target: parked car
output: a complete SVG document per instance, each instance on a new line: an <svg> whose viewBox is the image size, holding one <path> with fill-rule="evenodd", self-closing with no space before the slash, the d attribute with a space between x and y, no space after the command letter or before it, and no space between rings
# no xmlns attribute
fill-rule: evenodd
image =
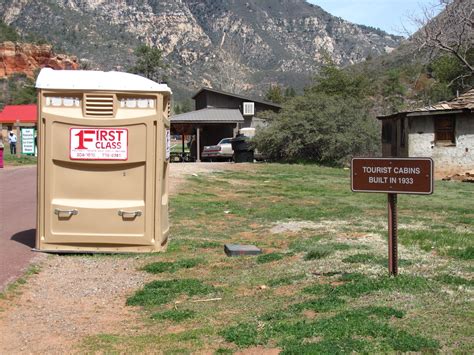
<svg viewBox="0 0 474 355"><path fill-rule="evenodd" d="M202 160L216 161L219 160L232 160L234 154L231 143L231 138L224 138L215 145L209 146L205 146L201 155Z"/></svg>

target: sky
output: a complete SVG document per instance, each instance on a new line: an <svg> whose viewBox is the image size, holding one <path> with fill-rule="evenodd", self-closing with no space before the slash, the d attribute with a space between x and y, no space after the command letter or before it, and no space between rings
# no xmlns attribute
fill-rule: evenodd
<svg viewBox="0 0 474 355"><path fill-rule="evenodd" d="M436 0L307 0L308 2L319 6L331 14L342 18L351 22L379 28L391 34L406 35L403 30L404 25L411 34L417 29L409 20L410 16L420 16L423 6L432 9L434 4L436 4Z"/></svg>

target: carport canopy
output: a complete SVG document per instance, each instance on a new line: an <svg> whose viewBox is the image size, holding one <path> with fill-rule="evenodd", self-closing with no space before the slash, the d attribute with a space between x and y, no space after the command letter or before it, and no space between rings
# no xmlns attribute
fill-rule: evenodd
<svg viewBox="0 0 474 355"><path fill-rule="evenodd" d="M201 131L204 127L208 130L207 135L208 137L223 136L228 132L237 128L239 124L244 124L244 119L239 109L209 108L199 110L177 115L171 117L171 128L172 134L180 134L183 138L183 155L184 153L184 135L193 135L196 131L197 145L197 161L200 161L201 149ZM211 142L204 142L204 144L215 144Z"/></svg>

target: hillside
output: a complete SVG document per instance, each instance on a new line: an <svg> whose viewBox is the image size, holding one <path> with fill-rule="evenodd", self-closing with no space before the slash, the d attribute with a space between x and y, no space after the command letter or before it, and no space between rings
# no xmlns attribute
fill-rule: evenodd
<svg viewBox="0 0 474 355"><path fill-rule="evenodd" d="M353 24L331 15L320 8L301 0L250 0L246 1L202 0L139 0L119 1L89 0L5 0L0 5L0 19L13 27L23 35L32 33L43 38L60 50L75 55L89 68L110 69L125 69L134 63L133 49L141 42L163 49L165 60L171 65L168 74L169 81L179 95L204 85L209 85L231 91L263 93L271 83L302 88L325 60L330 59L339 66L353 64L389 52L400 43L401 38L387 34L379 30Z"/></svg>

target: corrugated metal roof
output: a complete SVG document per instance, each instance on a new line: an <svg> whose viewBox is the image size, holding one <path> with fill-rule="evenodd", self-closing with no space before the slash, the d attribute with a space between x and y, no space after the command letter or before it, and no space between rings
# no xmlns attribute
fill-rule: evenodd
<svg viewBox="0 0 474 355"><path fill-rule="evenodd" d="M171 117L171 123L231 123L244 122L244 119L241 113L238 109L227 109L208 108L177 115Z"/></svg>
<svg viewBox="0 0 474 355"><path fill-rule="evenodd" d="M427 106L409 111L405 111L394 114L383 116L379 116L378 119L390 118L406 114L413 116L420 115L432 112L434 113L439 112L446 111L447 114L451 111L456 111L460 110L467 111L474 111L474 89L472 89L454 99L449 101L444 101L437 103L433 105Z"/></svg>

